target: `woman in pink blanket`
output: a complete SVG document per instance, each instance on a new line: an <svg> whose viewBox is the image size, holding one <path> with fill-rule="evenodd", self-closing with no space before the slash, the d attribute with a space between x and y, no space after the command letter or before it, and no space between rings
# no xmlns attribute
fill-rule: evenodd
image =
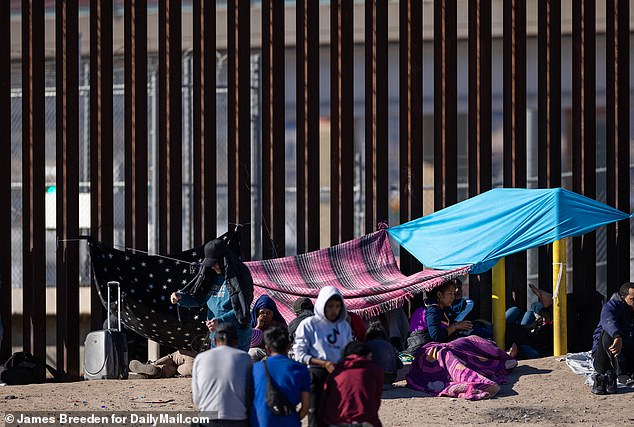
<svg viewBox="0 0 634 427"><path fill-rule="evenodd" d="M470 328L470 324L466 322L462 324L449 322L445 315L445 310L453 301L453 292L446 286L442 285L430 292L435 303L427 308L425 317L428 342L418 351L407 376L408 386L438 396L458 397L473 400L491 397L501 389L497 383L504 381L504 376L511 369L518 365L514 357L517 351L515 346L508 353L498 348L494 342L474 335L455 339L456 331Z"/></svg>

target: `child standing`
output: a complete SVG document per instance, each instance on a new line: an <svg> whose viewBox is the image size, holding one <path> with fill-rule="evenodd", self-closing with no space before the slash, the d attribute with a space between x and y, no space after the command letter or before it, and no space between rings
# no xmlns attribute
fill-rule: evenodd
<svg viewBox="0 0 634 427"><path fill-rule="evenodd" d="M254 390L254 400L251 427L263 427L267 426L280 427L300 427L302 418L308 413L310 402L310 375L306 366L288 358L287 354L290 346L289 333L283 328L275 325L264 332L264 339L266 351L270 354L264 362L256 363L253 368ZM283 394L290 404L294 406L301 402L301 408L299 412L293 412L285 416L274 414L266 404L267 378L264 367L265 362L273 387Z"/></svg>

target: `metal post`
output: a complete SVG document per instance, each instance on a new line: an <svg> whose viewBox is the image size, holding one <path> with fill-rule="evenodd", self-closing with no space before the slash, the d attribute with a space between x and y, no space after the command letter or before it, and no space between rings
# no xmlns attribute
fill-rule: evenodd
<svg viewBox="0 0 634 427"><path fill-rule="evenodd" d="M506 324L505 315L506 296L505 281L505 258L501 258L492 269L492 309L493 331L493 337L499 348L505 349L505 328Z"/></svg>
<svg viewBox="0 0 634 427"><path fill-rule="evenodd" d="M553 242L553 320L554 356L563 355L567 353L567 306L566 283L566 242L564 238Z"/></svg>

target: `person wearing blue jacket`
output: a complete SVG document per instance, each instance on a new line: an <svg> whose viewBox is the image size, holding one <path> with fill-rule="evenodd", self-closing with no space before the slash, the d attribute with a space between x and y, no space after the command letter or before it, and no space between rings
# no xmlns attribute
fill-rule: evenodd
<svg viewBox="0 0 634 427"><path fill-rule="evenodd" d="M593 335L594 340L592 353L594 370L592 393L597 394L612 394L617 392L617 377L624 376L625 381L632 380L634 373L634 282L628 282L621 286L618 293L615 293L603 307L601 312L600 321Z"/></svg>

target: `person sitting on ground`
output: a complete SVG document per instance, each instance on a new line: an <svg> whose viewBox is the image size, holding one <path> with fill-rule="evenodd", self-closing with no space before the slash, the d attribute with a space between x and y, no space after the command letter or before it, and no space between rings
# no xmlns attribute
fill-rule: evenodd
<svg viewBox="0 0 634 427"><path fill-rule="evenodd" d="M254 401L251 422L251 427L263 427L267 426L278 427L292 426L299 427L303 418L307 415L310 405L310 374L305 365L292 360L287 357L290 344L289 335L285 328L274 326L264 331L264 339L266 350L269 355L265 361L257 363L253 366L254 394ZM301 402L300 412L294 412L286 416L276 415L270 410L266 403L267 385L267 378L264 368L265 363L272 383L278 392L282 393L289 403L295 407Z"/></svg>
<svg viewBox="0 0 634 427"><path fill-rule="evenodd" d="M470 321L451 322L448 316L448 311L454 301L455 289L455 285L450 281L441 284L433 289L428 293L427 306L420 308L413 313L410 323L410 329L412 332L421 331L416 334L417 339L412 341L408 347L404 352L414 357L421 347L425 344L432 341L444 343L456 338L459 336L458 332L471 330L473 327Z"/></svg>
<svg viewBox="0 0 634 427"><path fill-rule="evenodd" d="M537 297L537 300L531 304L531 309L529 310L521 316L521 310L517 307L512 307L507 310L507 316L506 314L507 323L518 323L526 326L534 324L541 312L545 309L551 309L553 302L552 294L544 290L542 290L529 283L528 285L533 294Z"/></svg>
<svg viewBox="0 0 634 427"><path fill-rule="evenodd" d="M408 320L403 307L387 311L383 316L385 320L384 325L390 341L395 348L400 351L403 349L403 343L405 342L408 335Z"/></svg>
<svg viewBox="0 0 634 427"><path fill-rule="evenodd" d="M264 350L265 344L263 338L264 332L270 328L276 326L282 327L286 329L286 323L284 319L281 315L274 300L267 295L265 293L256 300L251 311L252 338L250 343L249 354L254 361L258 361L267 356Z"/></svg>
<svg viewBox="0 0 634 427"><path fill-rule="evenodd" d="M552 300L552 295L546 291L538 289L533 284L527 285L539 300L531 304L531 309L522 315L521 310L517 307L510 307L506 312L506 341L516 343L518 348L518 359L531 359L545 356L553 354Z"/></svg>
<svg viewBox="0 0 634 427"><path fill-rule="evenodd" d="M343 358L334 371L327 379L324 388L323 397L320 408L320 413L324 422L329 425L368 425L378 427L382 425L378 415L381 401L383 382L383 370L380 365L373 361L373 354L368 344L354 341L345 346Z"/></svg>
<svg viewBox="0 0 634 427"><path fill-rule="evenodd" d="M617 293L615 293L603 307L599 323L593 335L594 343L592 351L593 359L593 366L596 372L593 376L593 384L591 392L595 394L612 394L617 392L617 378L622 382L631 385L634 381L634 282L629 282L622 285Z"/></svg>
<svg viewBox="0 0 634 427"><path fill-rule="evenodd" d="M143 363L138 360L132 360L129 364L129 371L138 374L144 378L169 378L173 377L177 374L183 377L188 377L192 376L193 365L197 352L190 350L180 350L169 354L153 362Z"/></svg>
<svg viewBox="0 0 634 427"><path fill-rule="evenodd" d="M366 328L364 320L357 314L349 311L348 314L347 320L351 327L353 340L362 342L366 340Z"/></svg>
<svg viewBox="0 0 634 427"><path fill-rule="evenodd" d="M465 298L463 298L462 286L462 282L459 278L455 278L449 281L454 285L455 289L455 296L454 301L450 307L448 315L450 322L456 322L466 320L475 305L473 300Z"/></svg>
<svg viewBox="0 0 634 427"><path fill-rule="evenodd" d="M311 374L311 406L309 411L308 422L310 427L320 426L324 425L318 418L317 412L319 408L325 381L328 375L334 371L335 365L341 358L343 349L352 339L351 328L347 321L347 310L340 292L334 286L326 286L321 289L315 304L315 315L307 318L302 321L296 331L293 349L295 360L308 366Z"/></svg>
<svg viewBox="0 0 634 427"><path fill-rule="evenodd" d="M192 376L192 395L193 403L204 416L214 417L211 425L239 427L245 427L249 425L248 419L253 401L253 390L252 361L247 353L236 348L239 338L237 328L231 323L221 323L215 328L214 341L215 347L199 354L194 361Z"/></svg>
<svg viewBox="0 0 634 427"><path fill-rule="evenodd" d="M424 335L422 326L426 305L425 293L420 293L413 296L409 302L410 312L409 333L406 342L406 348L399 354L399 358L403 361L412 361L416 353L424 343Z"/></svg>
<svg viewBox="0 0 634 427"><path fill-rule="evenodd" d="M367 330L366 337L366 343L372 353L372 359L381 366L384 372L384 384L391 386L396 379L398 370L402 368L403 364L399 358L397 353L397 349L391 344L387 336L385 329L380 321L375 321L370 324Z"/></svg>
<svg viewBox="0 0 634 427"><path fill-rule="evenodd" d="M306 318L314 315L314 306L312 302L309 298L305 297L301 297L294 301L293 306L293 311L296 317L288 325L289 337L292 343L295 337L295 333L297 328L302 321Z"/></svg>
<svg viewBox="0 0 634 427"><path fill-rule="evenodd" d="M224 241L219 238L206 244L204 248L205 258L202 263L199 274L185 288L171 294L170 301L174 304L187 307L197 307L206 305L208 309L206 325L210 332L210 341L214 344L213 336L218 323L230 322L235 326L238 332L239 340L237 347L244 351L248 351L252 334L249 309L253 295L253 282L252 277L245 265L231 252Z"/></svg>

